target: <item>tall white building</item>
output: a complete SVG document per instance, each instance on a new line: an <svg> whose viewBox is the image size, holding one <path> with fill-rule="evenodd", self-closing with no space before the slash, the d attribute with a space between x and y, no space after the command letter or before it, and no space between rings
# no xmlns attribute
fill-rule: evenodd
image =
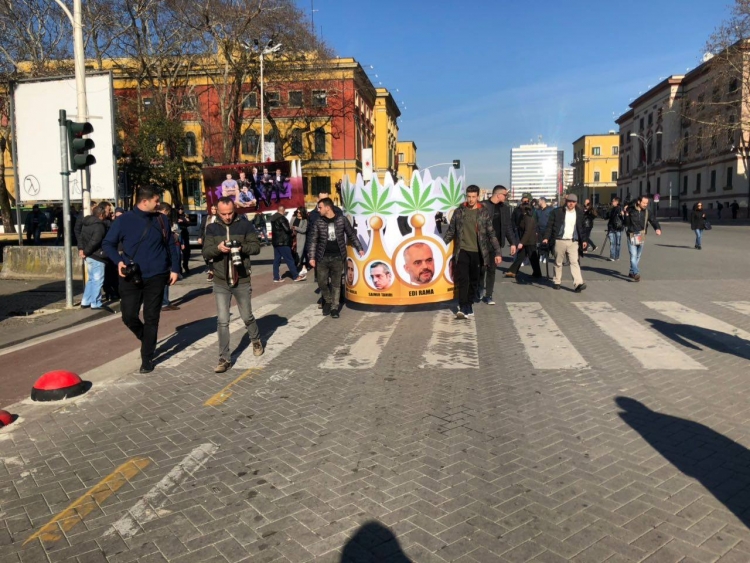
<svg viewBox="0 0 750 563"><path fill-rule="evenodd" d="M534 199L543 196L550 200L555 200L562 186L563 180L562 168L563 164L562 151L558 151L557 147L550 147L542 143L537 144L523 145L519 147L511 149L511 199L520 200L523 193L530 193Z"/></svg>

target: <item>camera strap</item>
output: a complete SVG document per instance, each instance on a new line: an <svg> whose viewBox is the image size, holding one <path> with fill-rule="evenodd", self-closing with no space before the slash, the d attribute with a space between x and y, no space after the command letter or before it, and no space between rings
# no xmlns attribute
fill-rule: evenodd
<svg viewBox="0 0 750 563"><path fill-rule="evenodd" d="M128 257L131 262L133 262L142 243L145 239L151 227L153 222L152 217L148 217L146 227L145 227L139 240L131 257ZM127 256L127 254L124 255Z"/></svg>

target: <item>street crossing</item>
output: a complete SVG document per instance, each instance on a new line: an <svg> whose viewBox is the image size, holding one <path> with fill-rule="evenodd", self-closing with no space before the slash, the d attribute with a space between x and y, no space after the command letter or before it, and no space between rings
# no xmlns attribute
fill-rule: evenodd
<svg viewBox="0 0 750 563"><path fill-rule="evenodd" d="M478 335L489 315L504 315L519 339L506 338L497 345L520 347L531 368L541 370L580 370L596 368L596 360L580 342L566 334L566 329L572 324L561 319L562 311L558 305L548 311L541 302L508 302L504 308L476 307L477 315L461 321L448 309L412 315L404 311L364 312L345 310L340 321L325 318L315 303L293 312L293 305L276 303L261 303L254 311L262 326L264 316L271 314L278 316L278 326L265 341L266 351L262 357L254 357L250 346L238 353L234 366L235 370L263 367L291 352L296 344L318 326L325 333L330 346L320 347L311 364L321 370L374 370L379 362L389 360L391 347L399 345L399 334L419 335L419 367L425 369L456 370L476 370L480 368ZM581 322L592 327L592 338L607 338L613 347L621 349L645 370L703 371L711 364L707 354L716 353L715 343L750 358L750 332L713 316L719 307L750 316L750 302L742 301L707 304L713 311L709 314L672 301L643 301L639 319L635 307L619 308L608 302L577 302L564 305L564 314L580 315ZM215 351L216 334L212 332L162 361L160 367L174 368ZM238 343L245 328L240 318L230 324L233 342ZM655 314L643 313L643 307Z"/></svg>

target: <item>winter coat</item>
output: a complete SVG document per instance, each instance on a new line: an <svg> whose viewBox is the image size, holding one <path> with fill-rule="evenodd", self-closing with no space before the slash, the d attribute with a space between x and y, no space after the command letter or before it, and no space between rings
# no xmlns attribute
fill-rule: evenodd
<svg viewBox="0 0 750 563"><path fill-rule="evenodd" d="M691 229L694 230L698 229L702 230L705 229L706 221L706 215L703 210L693 209L691 217Z"/></svg>
<svg viewBox="0 0 750 563"><path fill-rule="evenodd" d="M537 224L537 229L540 235L545 231L551 215L554 209L548 204L544 209L538 208L534 210L533 216Z"/></svg>
<svg viewBox="0 0 750 563"><path fill-rule="evenodd" d="M101 262L107 262L107 257L102 247L102 243L106 235L107 227L103 220L92 215L84 218L82 222L81 237L80 244L85 256Z"/></svg>
<svg viewBox="0 0 750 563"><path fill-rule="evenodd" d="M484 266L486 267L493 263L494 256L501 256L501 248L492 224L492 215L489 209L484 203L477 203L478 212L477 221L477 231L478 245ZM467 208L467 204L465 204L455 210L451 219L448 229L443 237L446 243L454 242L454 249L453 254L456 259L460 251L460 240L463 226L464 214Z"/></svg>
<svg viewBox="0 0 750 563"><path fill-rule="evenodd" d="M250 256L260 254L260 242L254 227L251 223L239 215L235 215L233 221L228 225L219 218L216 222L207 225L202 253L205 260L213 262L214 283L220 282L228 285L229 260L231 259L231 253L222 253L218 248L219 244L228 240L240 242L241 248L242 265L237 267L239 277L238 284L250 284L251 264Z"/></svg>
<svg viewBox="0 0 750 563"><path fill-rule="evenodd" d="M520 242L524 247L531 248L535 248L537 241L537 223L533 216L534 215L522 215L521 219L518 225L518 231Z"/></svg>
<svg viewBox="0 0 750 563"><path fill-rule="evenodd" d="M507 204L503 203L494 204L491 200L486 200L480 203L486 207L490 214L492 225L501 248L505 246L506 240L510 246L514 246L518 244L518 235L512 217L510 208ZM500 209L500 217L499 226L495 221L495 210ZM502 231L498 233L498 227Z"/></svg>
<svg viewBox="0 0 750 563"><path fill-rule="evenodd" d="M554 240L562 239L564 232L567 207L563 206L555 209L551 216L542 239L550 241L551 246ZM575 208L576 220L572 240L577 241L581 244L585 238L585 230L583 226L583 211L578 207Z"/></svg>
<svg viewBox="0 0 750 563"><path fill-rule="evenodd" d="M270 220L272 228L272 243L274 247L291 247L293 235L289 222L285 216L277 212L272 216Z"/></svg>
<svg viewBox="0 0 750 563"><path fill-rule="evenodd" d="M629 208L625 217L625 226L626 224L628 234L635 233L646 232L647 227L646 222L646 217L648 213L648 221L655 230L660 230L660 225L656 219L646 210L639 210L634 207Z"/></svg>
<svg viewBox="0 0 750 563"><path fill-rule="evenodd" d="M298 224L293 227L295 233L296 239L296 246L297 252L303 252L306 246L306 242L308 221L307 219L300 219Z"/></svg>
<svg viewBox="0 0 750 563"><path fill-rule="evenodd" d="M335 234L342 259L346 259L346 249L347 243L351 244L357 251L362 251L362 247L360 243L355 230L346 218L341 214L336 214L333 221L334 222ZM326 247L328 240L328 222L321 216L316 222L312 231L312 236L308 238L309 248L308 255L310 260L320 261L325 254Z"/></svg>
<svg viewBox="0 0 750 563"><path fill-rule="evenodd" d="M608 216L608 222L607 227L609 232L621 232L624 228L624 216L623 209L620 205L610 208Z"/></svg>

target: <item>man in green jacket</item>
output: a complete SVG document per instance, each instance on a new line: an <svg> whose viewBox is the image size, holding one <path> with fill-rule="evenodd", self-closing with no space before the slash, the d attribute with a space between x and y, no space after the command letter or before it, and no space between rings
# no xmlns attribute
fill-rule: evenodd
<svg viewBox="0 0 750 563"><path fill-rule="evenodd" d="M235 204L231 197L222 197L217 203L217 220L206 227L203 251L204 259L212 262L214 271L213 288L217 310L217 318L220 359L214 371L218 373L226 372L231 366L230 339L229 326L231 298L234 297L252 343L253 355L260 356L264 352L259 329L252 312L251 299L251 269L250 256L260 254L260 242L252 224L242 218L236 213Z"/></svg>

